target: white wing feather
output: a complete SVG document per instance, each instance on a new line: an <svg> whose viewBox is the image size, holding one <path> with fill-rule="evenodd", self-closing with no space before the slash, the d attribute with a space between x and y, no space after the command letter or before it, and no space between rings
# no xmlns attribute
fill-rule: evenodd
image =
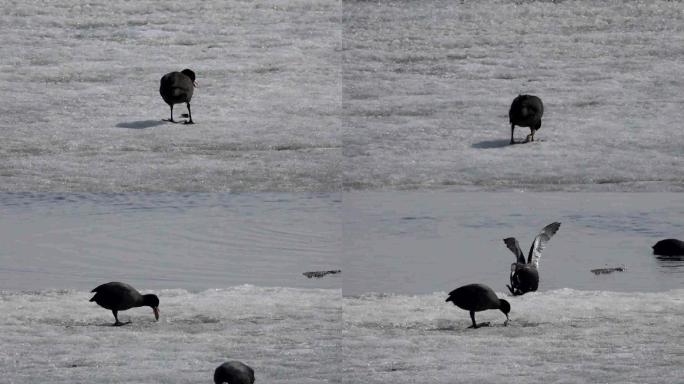
<svg viewBox="0 0 684 384"><path fill-rule="evenodd" d="M528 260L528 264L532 264L536 268L538 268L539 262L540 257L542 252L545 247L546 243L553 237L558 230L560 226L561 222L555 222L550 224L543 228L541 232L536 236L533 242L529 253Z"/></svg>

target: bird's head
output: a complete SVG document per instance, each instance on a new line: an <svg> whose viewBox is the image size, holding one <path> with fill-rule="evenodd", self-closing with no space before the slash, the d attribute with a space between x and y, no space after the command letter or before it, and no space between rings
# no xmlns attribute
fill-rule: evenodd
<svg viewBox="0 0 684 384"><path fill-rule="evenodd" d="M195 72L189 69L185 69L181 71L181 72L190 78L192 82L194 87L198 87L198 85L195 80L196 80L196 77Z"/></svg>
<svg viewBox="0 0 684 384"><path fill-rule="evenodd" d="M153 310L154 315L156 320L159 320L159 300L157 296L153 294L148 294L143 296L144 304L146 306L150 306Z"/></svg>

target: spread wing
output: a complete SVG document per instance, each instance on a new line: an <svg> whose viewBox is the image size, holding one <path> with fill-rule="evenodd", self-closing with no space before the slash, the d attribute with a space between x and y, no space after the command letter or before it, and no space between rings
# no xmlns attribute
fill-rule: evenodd
<svg viewBox="0 0 684 384"><path fill-rule="evenodd" d="M511 250L516 257L518 263L526 264L525 263L525 259L518 242L514 237L510 237L503 240L509 250Z"/></svg>
<svg viewBox="0 0 684 384"><path fill-rule="evenodd" d="M534 268L538 268L539 260L541 256L541 253L545 247L546 244L551 238L558 230L561 224L560 222L555 222L550 224L543 228L541 232L536 236L532 244L528 257L528 264L533 264Z"/></svg>

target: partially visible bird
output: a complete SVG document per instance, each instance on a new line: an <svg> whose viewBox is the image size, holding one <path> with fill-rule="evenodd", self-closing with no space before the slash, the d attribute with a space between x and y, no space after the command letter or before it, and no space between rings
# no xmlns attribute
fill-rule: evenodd
<svg viewBox="0 0 684 384"><path fill-rule="evenodd" d="M547 243L558 230L561 224L557 221L543 228L533 241L526 261L517 241L514 237L510 237L503 240L507 247L516 256L517 262L511 265L510 281L511 285L506 285L513 295L521 295L525 293L537 290L539 281L538 268L541 253Z"/></svg>
<svg viewBox="0 0 684 384"><path fill-rule="evenodd" d="M653 246L652 246L654 254L664 256L684 256L684 241L676 239L665 239L660 241L659 241Z"/></svg>
<svg viewBox="0 0 684 384"><path fill-rule="evenodd" d="M157 296L153 294L142 295L134 288L127 284L119 282L110 282L99 286L92 290L95 294L90 300L90 302L95 302L102 307L111 310L115 318L114 326L118 326L130 323L131 322L121 323L118 319L118 311L123 311L134 307L149 306L152 308L156 320L159 320L159 300Z"/></svg>
<svg viewBox="0 0 684 384"><path fill-rule="evenodd" d="M254 376L254 372L252 368L239 361L229 361L216 368L214 375L214 384L221 384L226 383L231 384L253 384L255 380Z"/></svg>
<svg viewBox="0 0 684 384"><path fill-rule="evenodd" d="M499 309L505 314L506 318L504 326L508 324L509 318L510 306L509 302L503 299L499 299L491 288L483 284L470 284L458 288L450 292L446 302L450 301L455 305L462 309L469 311L473 325L468 328L477 328L483 326L489 326L488 322L477 324L475 320L475 312L493 309Z"/></svg>
<svg viewBox="0 0 684 384"><path fill-rule="evenodd" d="M171 113L169 121L174 122L173 115L173 105L175 104L186 103L188 111L189 120L184 123L189 124L194 124L191 114L190 104L193 94L194 88L198 85L195 81L195 73L189 69L185 69L180 72L171 72L166 74L161 78L160 85L160 94L165 102L170 106Z"/></svg>
<svg viewBox="0 0 684 384"><path fill-rule="evenodd" d="M509 119L511 126L511 137L510 144L515 144L514 137L514 130L516 125L523 127L529 127L531 131L524 142L534 141L534 133L541 128L541 120L543 113L543 103L539 97L532 95L519 95L512 102L509 112Z"/></svg>

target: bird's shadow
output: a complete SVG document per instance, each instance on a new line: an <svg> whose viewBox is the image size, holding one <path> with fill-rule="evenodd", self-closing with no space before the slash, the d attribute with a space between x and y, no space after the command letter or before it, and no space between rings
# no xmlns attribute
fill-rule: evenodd
<svg viewBox="0 0 684 384"><path fill-rule="evenodd" d="M485 149L500 148L505 147L511 145L509 140L503 139L499 139L501 140L487 140L472 144L472 148Z"/></svg>
<svg viewBox="0 0 684 384"><path fill-rule="evenodd" d="M122 122L115 125L119 128L138 129L144 129L162 125L167 123L167 121L159 120L142 120L138 121Z"/></svg>
<svg viewBox="0 0 684 384"><path fill-rule="evenodd" d="M472 144L472 148L484 149L501 148L506 147L512 145L533 143L543 141L538 139L534 141L522 140L515 140L511 145L510 140L503 139L498 140L487 140Z"/></svg>

